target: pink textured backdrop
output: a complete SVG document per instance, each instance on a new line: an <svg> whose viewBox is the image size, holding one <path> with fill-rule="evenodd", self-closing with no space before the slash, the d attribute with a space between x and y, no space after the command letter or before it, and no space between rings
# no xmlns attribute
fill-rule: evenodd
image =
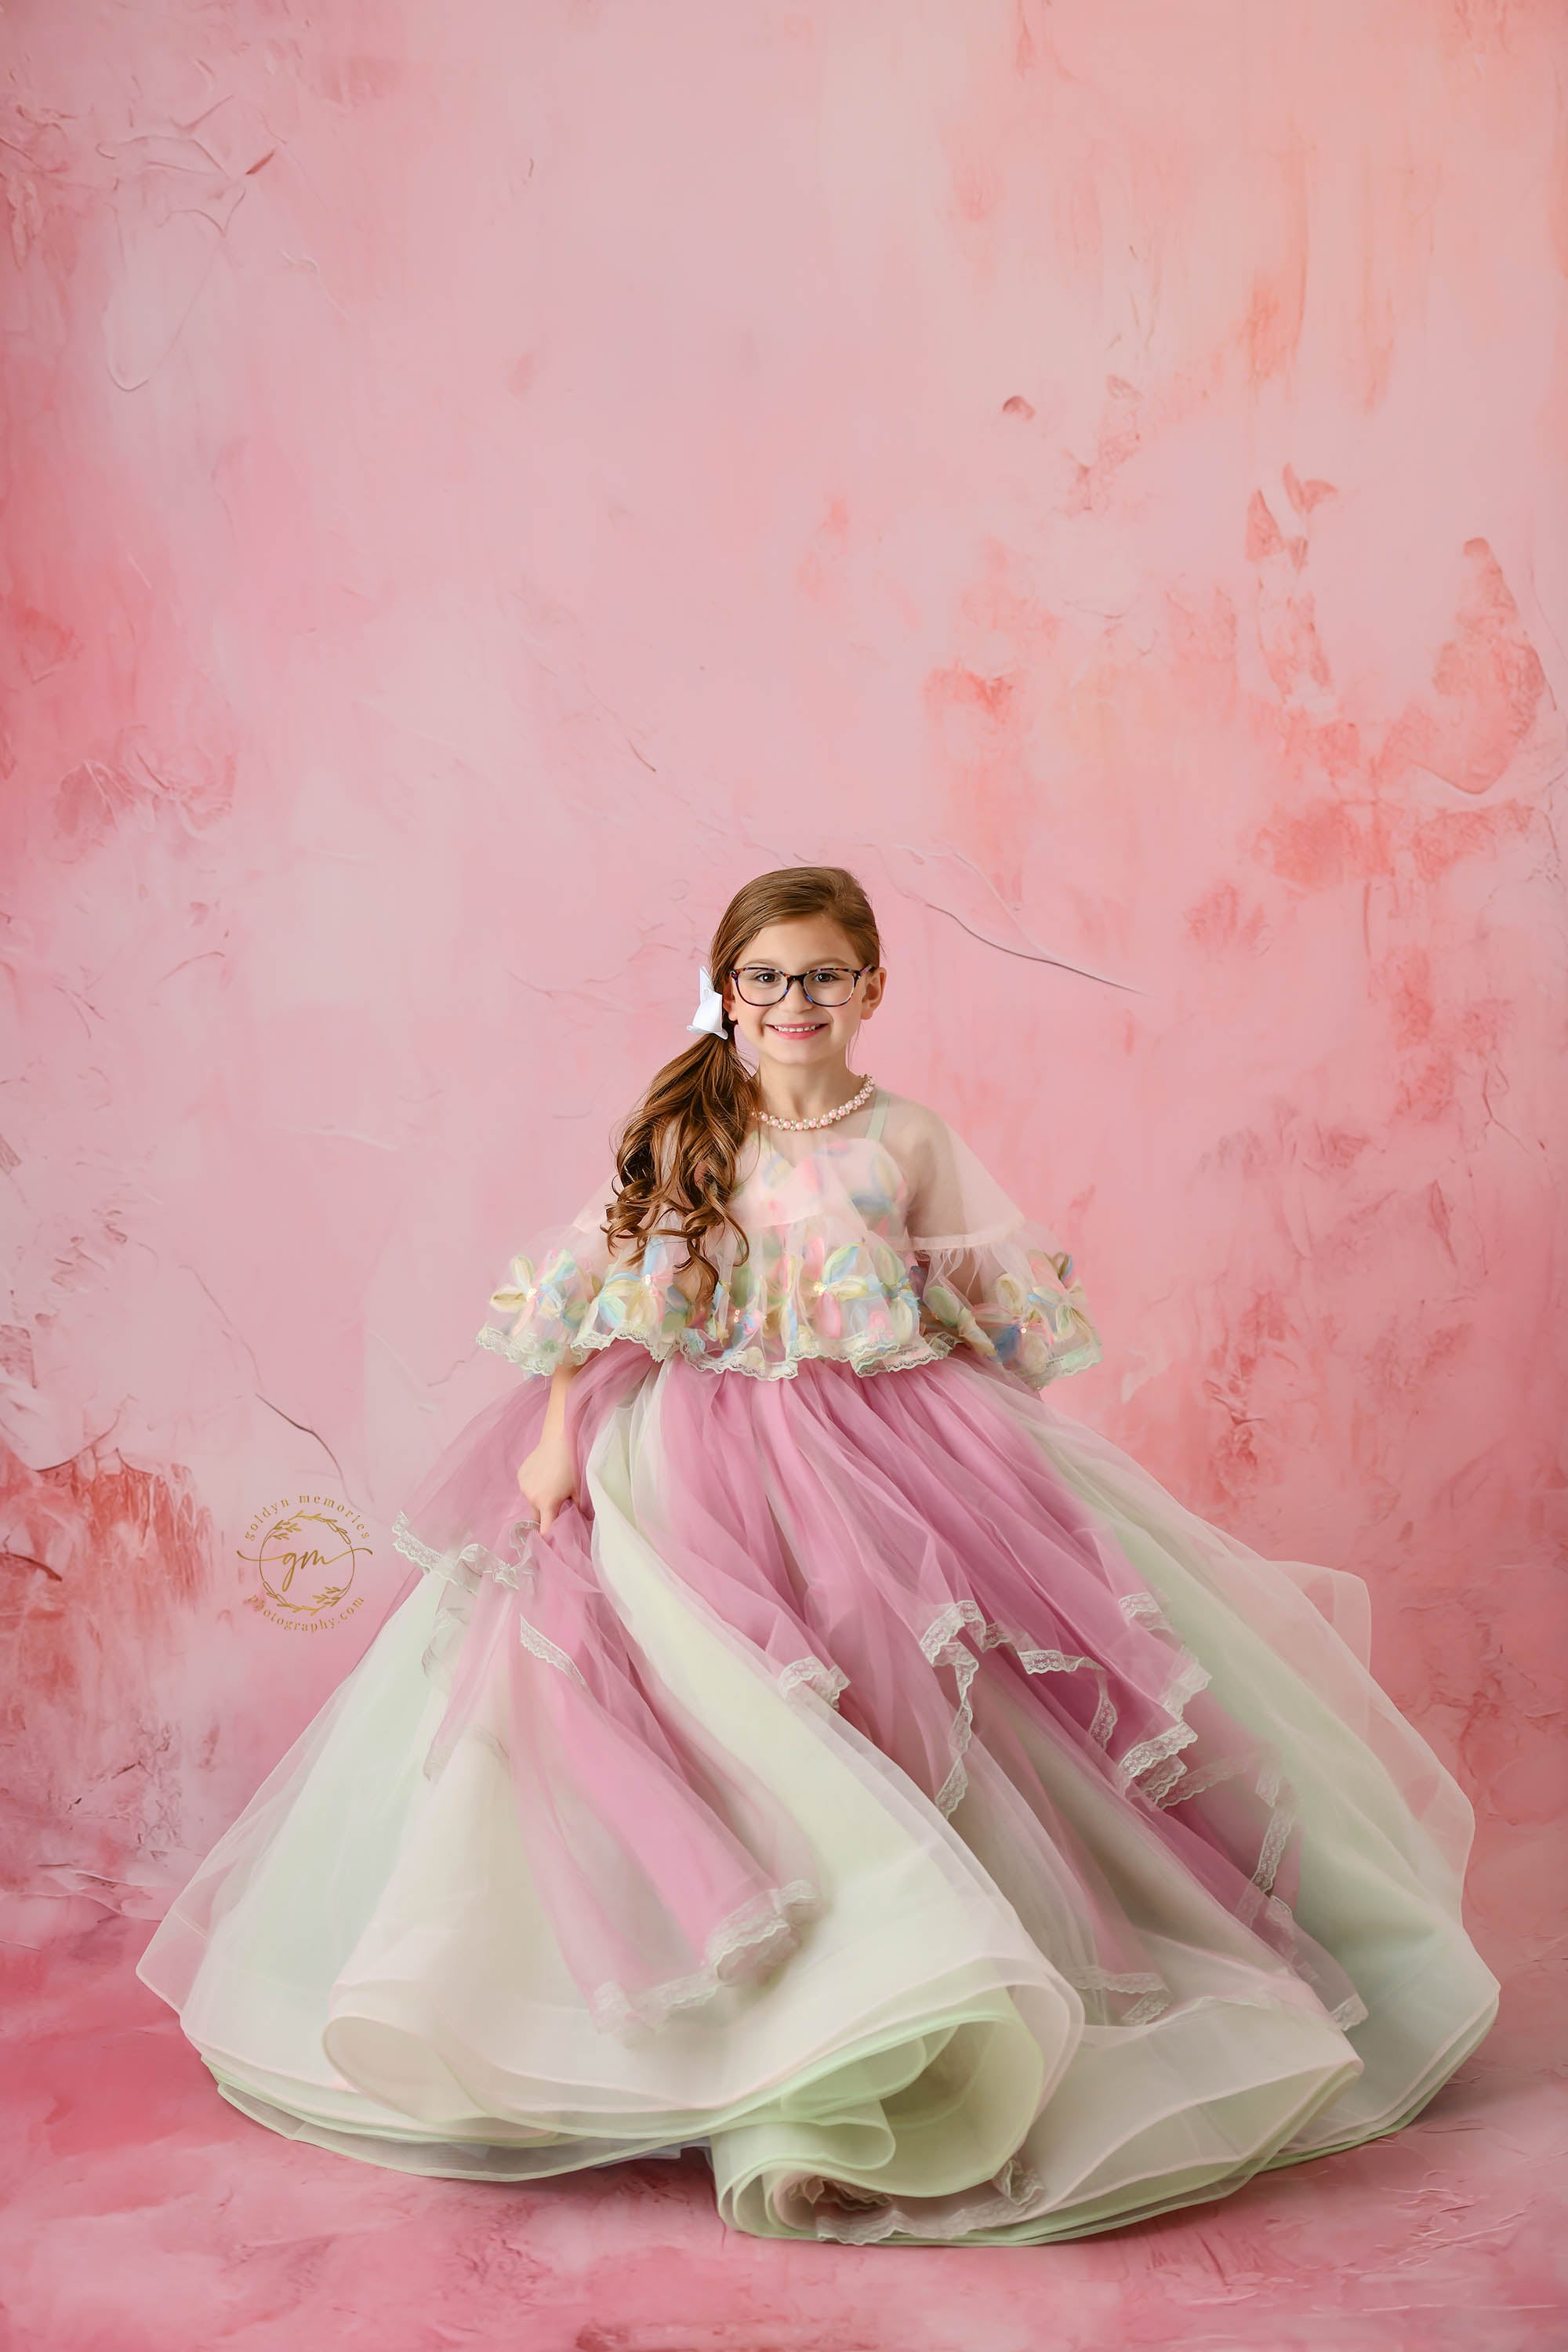
<svg viewBox="0 0 1568 2352"><path fill-rule="evenodd" d="M145 1921L349 1665L402 1570L385 1531L417 1465L510 1375L472 1340L509 1247L584 1193L638 1085L683 1040L700 949L727 893L770 864L849 862L884 916L890 985L861 1065L943 1110L1078 1253L1108 1358L1056 1395L1261 1549L1355 1568L1373 1587L1375 1668L1477 1799L1476 1937L1529 2016L1560 1845L1563 1614L1547 1579L1562 1536L1562 877L1547 798L1564 758L1565 45L1560 11L1528 0L662 0L659 6L26 1L6 11L3 653L8 1062L0 1137L16 1246L3 1333L5 1604L15 1640L11 1937L75 1966L96 1924ZM239 1544L258 1507L302 1487L345 1493L377 1538L360 1618L302 1643L247 1611ZM309 2158L347 2205L429 2210L428 2193ZM571 2265L618 2193L579 2187L545 2206ZM258 2173L289 2159L193 2091L191 2115ZM905 2346L936 2344L927 2264L898 2256ZM80 2304L45 2263L58 2343L89 2339ZM1089 2246L1051 2259L1089 2292L1125 2258ZM1291 2179L1273 2209L1310 2231L1315 2184ZM998 2316L1022 2273L983 2264Z"/></svg>

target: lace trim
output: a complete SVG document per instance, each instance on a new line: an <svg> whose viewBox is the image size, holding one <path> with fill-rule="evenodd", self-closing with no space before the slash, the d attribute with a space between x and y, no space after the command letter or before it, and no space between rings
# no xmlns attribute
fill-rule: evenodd
<svg viewBox="0 0 1568 2352"><path fill-rule="evenodd" d="M1124 2011L1117 2022L1127 2027L1155 2021L1170 2006L1170 1990L1159 1976L1120 1975L1095 1968L1068 1975L1068 1981L1080 1990L1131 1990L1145 1983L1151 1988ZM1366 2021L1370 2012L1365 2003L1354 1990L1328 2012L1331 2022L1342 2032Z"/></svg>
<svg viewBox="0 0 1568 2352"><path fill-rule="evenodd" d="M953 1665L957 1686L957 1708L949 1738L953 1761L935 1801L945 1816L952 1811L967 1790L968 1778L963 1759L973 1736L973 1710L970 1690L979 1660L956 1637L967 1628L981 1652L1005 1643L1014 1647L1025 1670L1031 1674L1088 1670L1099 1685L1099 1699L1089 1736L1104 1748L1119 1717L1103 1666L1086 1655L1029 1646L1002 1626L989 1623L973 1600L964 1599L946 1605L921 1637L921 1648L930 1664ZM1181 1648L1160 1703L1163 1711L1177 1718L1163 1731L1131 1748L1116 1763L1114 1781L1122 1794L1146 1775L1154 1775L1149 1794L1155 1802L1165 1802L1185 1768L1173 1759L1198 1738L1195 1729L1184 1721L1184 1711L1192 1697L1210 1685L1211 1674L1190 1651Z"/></svg>
<svg viewBox="0 0 1568 2352"><path fill-rule="evenodd" d="M438 1574L473 1592L478 1591L480 1576L487 1575L515 1591L524 1577L531 1583L536 1571L527 1556L506 1561L478 1539L441 1551L418 1537L405 1514L400 1510L392 1526L394 1547L426 1572ZM507 1532L518 1547L534 1528L533 1521L519 1518Z"/></svg>
<svg viewBox="0 0 1568 2352"><path fill-rule="evenodd" d="M1117 1784L1124 1793L1154 1765L1163 1764L1197 1739L1196 1730L1184 1722L1184 1710L1191 1698L1209 1685L1212 1676L1193 1654L1183 1649L1160 1703L1163 1711L1177 1718L1168 1728L1131 1748L1117 1763ZM1174 1775L1162 1775L1162 1793L1173 1783ZM1178 1765L1174 1769L1179 1775L1185 1768Z"/></svg>
<svg viewBox="0 0 1568 2352"><path fill-rule="evenodd" d="M1280 1860L1299 1817L1293 1807L1293 1793L1284 1781L1278 1759L1270 1756L1260 1763L1254 1784L1258 1799L1271 1808L1251 1882L1258 1893L1244 1905L1244 1924L1249 1925L1271 1904L1294 1940L1297 1927L1292 1910L1271 1894ZM1244 1759L1217 1759L1189 1775L1178 1762L1173 1769L1181 1778L1178 1785L1166 1781L1156 1789L1152 1777L1147 1792L1156 1803L1168 1807L1180 1804L1247 1769Z"/></svg>
<svg viewBox="0 0 1568 2352"><path fill-rule="evenodd" d="M1270 1893L1283 1851L1299 1817L1289 1805L1282 1804L1276 1807L1267 1828L1258 1864L1253 1874L1253 1883L1266 1895Z"/></svg>
<svg viewBox="0 0 1568 2352"><path fill-rule="evenodd" d="M963 1759L973 1736L973 1708L969 1692L979 1664L979 1658L956 1637L967 1628L982 1651L1005 1644L1014 1647L1024 1668L1029 1674L1087 1669L1099 1685L1099 1699L1089 1733L1103 1748L1118 1718L1103 1668L1090 1657L1029 1646L1002 1626L987 1622L976 1602L966 1598L947 1604L921 1637L921 1651L931 1665L951 1664L955 1673L957 1707L950 1731L951 1768L935 1800L939 1811L949 1816L968 1790L968 1774Z"/></svg>
<svg viewBox="0 0 1568 2352"><path fill-rule="evenodd" d="M583 1363L588 1356L622 1340L632 1340L658 1362L678 1356L707 1370L718 1373L732 1371L768 1381L795 1377L801 1360L847 1361L857 1373L866 1375L941 1360L962 1342L958 1334L934 1332L889 1350L855 1350L803 1349L775 1363L745 1360L743 1355L717 1354L686 1345L679 1336L671 1340L628 1329L596 1332L565 1345L515 1339L489 1324L477 1334L478 1341L531 1374L550 1375L563 1360Z"/></svg>
<svg viewBox="0 0 1568 2352"><path fill-rule="evenodd" d="M1242 1772L1247 1768L1243 1760L1232 1758L1217 1759L1194 1772L1175 1763L1157 1792L1154 1783L1156 1776L1152 1776L1146 1793L1158 1804L1165 1807L1179 1804Z"/></svg>
<svg viewBox="0 0 1568 2352"><path fill-rule="evenodd" d="M1156 1973L1145 1971L1131 1972L1112 1972L1096 1965L1068 1973L1068 1980L1077 1990L1093 1991L1169 1991L1165 1980Z"/></svg>
<svg viewBox="0 0 1568 2352"><path fill-rule="evenodd" d="M393 1529L395 1547L427 1573L440 1574L469 1592L477 1591L479 1573L489 1574L511 1590L521 1591L523 1576L531 1588L537 1574L531 1562L516 1563L503 1561L476 1538L459 1549L439 1551L416 1536L405 1515L399 1512ZM578 1666L565 1652L519 1612L518 1627L521 1644L543 1662L572 1677L585 1691L589 1685ZM532 1530L534 1522L519 1519L510 1531L514 1538Z"/></svg>
<svg viewBox="0 0 1568 2352"><path fill-rule="evenodd" d="M817 2237L837 2242L861 2245L881 2242L899 2231L934 2241L957 2239L979 2229L999 2227L1027 2219L1044 2196L1039 2177L1021 2156L1015 2153L986 2186L994 2192L987 2198L941 2215L910 2210L876 2192L819 2176L805 2176L797 2185L799 2194L816 2208L815 2218Z"/></svg>
<svg viewBox="0 0 1568 2352"><path fill-rule="evenodd" d="M1152 1767L1142 1781L1142 1793L1152 1804L1160 1807L1175 1801L1171 1793L1184 1780L1186 1769L1179 1757L1174 1756Z"/></svg>
<svg viewBox="0 0 1568 2352"><path fill-rule="evenodd" d="M1119 1717L1110 1695L1106 1675L1097 1661L1055 1650L1025 1647L1016 1652L1027 1673L1037 1674L1053 1671L1071 1671L1088 1665L1099 1687L1099 1698L1089 1734L1102 1747L1106 1744ZM1000 1642L1016 1639L995 1629L983 1637L983 1647L994 1647Z"/></svg>
<svg viewBox="0 0 1568 2352"><path fill-rule="evenodd" d="M978 1667L978 1660L954 1644L951 1661L955 1664L958 1709L950 1735L952 1761L934 1801L944 1819L950 1816L968 1790L968 1775L964 1757L973 1737L973 1711L969 1695L971 1684ZM944 1653L943 1663L950 1662Z"/></svg>
<svg viewBox="0 0 1568 2352"><path fill-rule="evenodd" d="M567 1675L585 1691L588 1687L585 1678L576 1664L566 1653L531 1624L520 1612L518 1623L519 1636L522 1646L534 1655L555 1669Z"/></svg>
<svg viewBox="0 0 1568 2352"><path fill-rule="evenodd" d="M804 1686L810 1688L828 1705L837 1708L840 1695L848 1685L848 1676L836 1666L826 1664L814 1656L806 1655L790 1663L780 1671L777 1680L781 1695L789 1697L795 1689Z"/></svg>
<svg viewBox="0 0 1568 2352"><path fill-rule="evenodd" d="M803 1360L845 1361L861 1377L940 1361L966 1342L963 1334L934 1328L891 1349L805 1349L776 1362L748 1360L742 1353L716 1353L686 1344L681 1336L669 1339L629 1329L598 1331L565 1344L515 1339L489 1323L476 1334L478 1344L497 1353L530 1375L549 1376L563 1360L583 1365L589 1355L627 1339L644 1349L658 1363L677 1356L714 1374L732 1371L768 1381L795 1378ZM1045 1381L1023 1381L1035 1393L1056 1379L1089 1367L1102 1360L1099 1339L1065 1350L1052 1359ZM1008 1368L1015 1378L1024 1379L1014 1368Z"/></svg>
<svg viewBox="0 0 1568 2352"><path fill-rule="evenodd" d="M1127 2027L1151 2022L1169 2008L1172 1996L1166 1981L1154 1971L1114 1972L1094 1965L1074 1971L1066 1971L1068 1981L1081 1992L1136 1993L1142 1996L1122 2011L1117 2022Z"/></svg>
<svg viewBox="0 0 1568 2352"><path fill-rule="evenodd" d="M778 1965L795 1948L800 1924L820 1916L826 1906L817 1889L807 1880L795 1880L753 1898L717 1926L705 1945L702 1965L697 1971L630 1994L616 1980L607 1980L597 1989L591 2004L592 2021L600 2031L622 2036L638 2027L658 2028L675 2011L700 2005L741 1975L761 1976ZM742 1958L747 1963L744 1972L734 1964Z"/></svg>
<svg viewBox="0 0 1568 2352"><path fill-rule="evenodd" d="M1163 1764L1196 1740L1195 1728L1179 1720L1158 1734L1129 1749L1117 1765L1117 1783L1124 1794L1133 1782L1157 1764ZM1162 1777L1162 1789L1173 1785L1173 1775L1167 1774ZM1184 1769L1177 1765L1176 1773Z"/></svg>
<svg viewBox="0 0 1568 2352"><path fill-rule="evenodd" d="M1144 1619L1159 1630L1170 1632L1171 1628L1161 1602L1152 1591L1143 1591L1117 1595L1118 1608L1130 1623Z"/></svg>

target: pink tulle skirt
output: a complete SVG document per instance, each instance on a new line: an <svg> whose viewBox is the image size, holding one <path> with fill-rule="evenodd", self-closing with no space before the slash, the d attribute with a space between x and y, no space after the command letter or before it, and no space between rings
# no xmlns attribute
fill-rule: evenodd
<svg viewBox="0 0 1568 2352"><path fill-rule="evenodd" d="M1344 1969L1292 1919L1301 1835L1269 1751L1215 1702L1205 1666L1174 1637L1155 1598L1003 1401L996 1379L952 1360L872 1378L833 1360L806 1361L794 1380L755 1381L672 1360L658 1383L658 1441L640 1451L633 1504L668 1574L763 1661L784 1691L819 1696L902 1770L942 1813L991 1818L1010 1897L1035 1917L1049 1885L1089 1931L1093 1961L1070 1972L1107 2016L1154 2014L1166 1990L1121 1900L1027 1759L1028 1731L1121 1797L1186 1871L1296 1970L1345 2024L1361 2008ZM605 2020L658 2019L704 1980L715 1952L730 1977L775 1965L816 1890L786 1805L763 1786L744 1786L647 1664L595 1570L592 1502L564 1508L545 1537L529 1529L514 1469L538 1439L548 1390L525 1382L405 1507L426 1567L474 1543L451 1606L464 1631L447 1708L426 1764L436 1771L502 1674L517 1798L553 1930L584 1995ZM599 1423L653 1369L643 1349L623 1341L589 1362L570 1391L574 1447L585 1458Z"/></svg>
<svg viewBox="0 0 1568 2352"><path fill-rule="evenodd" d="M420 1708L410 1693L396 1752L416 1777L333 1937L296 1954L288 2022L255 2027L279 1905L313 1899L289 1880L285 1826L331 1776L341 1819L392 1744L393 1667L382 1663L383 1727L356 1729L353 1693L283 1765L177 1903L142 1962L235 2100L263 2121L380 2161L519 2178L694 2139L710 2148L731 2220L771 2233L928 2239L1064 2236L1234 2187L1254 2169L1348 2145L1408 2119L1487 2030L1498 1989L1458 1923L1471 1813L1456 1783L1367 1673L1365 1587L1337 1570L1265 1560L1184 1509L1115 1446L961 1349L941 1362L869 1376L820 1360L779 1381L721 1374L618 1340L578 1373L567 1402L580 1493L544 1534L531 1526L515 1474L541 1433L549 1384L522 1379L455 1438L407 1499L396 1528L410 1570L357 1676L375 1687L375 1654L417 1618ZM458 1900L414 1852L414 1821L442 1821L445 1856L472 1837ZM502 1887L528 1927L504 1949Z"/></svg>

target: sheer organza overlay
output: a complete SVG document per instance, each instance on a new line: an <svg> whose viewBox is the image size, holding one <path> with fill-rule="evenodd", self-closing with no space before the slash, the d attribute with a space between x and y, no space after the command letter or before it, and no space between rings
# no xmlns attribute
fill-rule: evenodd
<svg viewBox="0 0 1568 2352"><path fill-rule="evenodd" d="M542 1429L548 1382L525 1377L459 1433L409 1496L395 1528L408 1572L366 1654L179 1895L141 1962L236 2105L271 2127L383 2165L462 2177L527 2179L700 2144L726 2220L756 2234L950 2242L1067 2238L1230 2191L1255 2172L1352 2145L1412 2116L1488 2030L1498 1988L1460 1923L1472 1818L1462 1791L1366 1670L1367 1591L1340 1570L1266 1560L1188 1511L1126 1455L1033 1391L1041 1364L1085 1346L1061 1255L1040 1310L1005 1292L976 1214L938 1222L911 1138L896 1184L869 1132L765 1168L796 1257L810 1257L812 1197L830 1202L836 1246L898 1253L920 1309L920 1246L964 1248L959 1277L979 1336L919 1318L893 1344L926 1348L891 1377L877 1315L826 1328L823 1293L774 1271L766 1315L714 1327L693 1352L661 1325L606 1337L590 1255L578 1318L521 1285L520 1348L581 1352L567 1409L581 1490L544 1537L528 1523L515 1474ZM848 1188L871 1240L842 1236Z"/></svg>
<svg viewBox="0 0 1568 2352"><path fill-rule="evenodd" d="M1033 1389L1098 1360L1100 1350L1068 1253L1047 1227L1026 1217L949 1123L923 1106L879 1088L869 1105L826 1130L752 1130L730 1205L744 1239L725 1229L709 1247L721 1278L708 1314L698 1319L678 1278L686 1253L679 1234L655 1234L637 1259L611 1257L603 1227L616 1180L607 1178L571 1223L538 1231L514 1255L479 1339L527 1371L543 1372L627 1338L662 1358L679 1351L707 1369L789 1378L805 1359L844 1360L864 1372L933 1361L963 1340Z"/></svg>

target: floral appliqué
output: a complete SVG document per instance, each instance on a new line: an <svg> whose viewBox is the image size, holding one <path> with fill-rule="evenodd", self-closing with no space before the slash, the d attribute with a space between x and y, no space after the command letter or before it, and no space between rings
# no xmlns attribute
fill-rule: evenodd
<svg viewBox="0 0 1568 2352"><path fill-rule="evenodd" d="M554 1248L540 1264L521 1254L489 1302L492 1315L510 1319L504 1329L487 1322L478 1339L531 1373L548 1373L565 1358L579 1362L619 1339L632 1339L659 1359L678 1352L705 1368L773 1379L791 1377L805 1359L837 1358L864 1373L935 1361L963 1342L1032 1388L1098 1360L1101 1351L1068 1253L1043 1247L1027 1222L979 1245L921 1250L901 1234L899 1192L864 1169L840 1193L815 1169L793 1213L784 1194L762 1185L750 1198L766 1214L747 1220L748 1187L738 1192L733 1204L750 1240L750 1256L720 1254L721 1278L707 1312L699 1317L677 1279L685 1247L678 1236L653 1235L637 1262L596 1263L603 1239L592 1232Z"/></svg>

